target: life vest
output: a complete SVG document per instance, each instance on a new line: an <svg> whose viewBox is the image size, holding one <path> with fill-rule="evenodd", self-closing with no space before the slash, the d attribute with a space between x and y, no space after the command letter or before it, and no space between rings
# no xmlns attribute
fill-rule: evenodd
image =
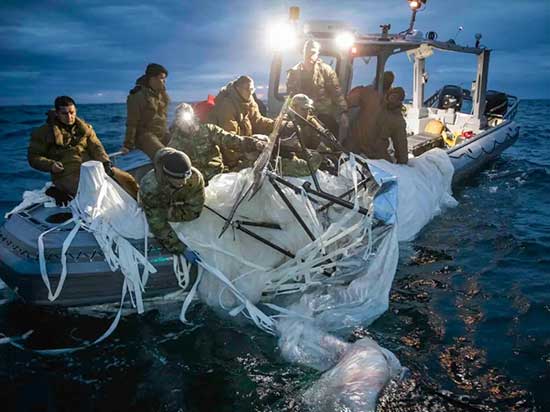
<svg viewBox="0 0 550 412"><path fill-rule="evenodd" d="M207 123L208 115L215 105L215 96L209 94L206 100L201 101L193 104L193 108L196 116L197 116L201 123Z"/></svg>

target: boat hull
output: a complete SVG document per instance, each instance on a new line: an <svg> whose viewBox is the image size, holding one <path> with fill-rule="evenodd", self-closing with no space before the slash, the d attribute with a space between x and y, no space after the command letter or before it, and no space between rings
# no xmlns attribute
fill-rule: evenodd
<svg viewBox="0 0 550 412"><path fill-rule="evenodd" d="M48 296L48 292L41 275L37 248L38 235L56 225L48 223L46 219L57 214L66 213L67 209L55 208L48 208L38 205L24 212L12 215L0 230L0 278L25 302L43 306L84 306L119 302L121 297L124 277L120 271L113 272L105 260L102 252L92 234L82 230L78 232L67 252L67 276L59 297L51 302ZM151 274L143 294L145 299L166 295L180 289L173 271L172 257L152 238L148 248L149 261L157 268L157 273ZM45 237L45 255L49 281L53 292L57 286L62 268L61 263L61 248L71 226L52 232ZM143 240L134 244L143 254Z"/></svg>
<svg viewBox="0 0 550 412"><path fill-rule="evenodd" d="M450 149L447 151L455 170L453 177L453 184L458 183L475 174L485 167L489 163L499 157L503 151L515 143L519 136L519 126L513 121L508 120L499 125L479 134L473 138L466 141L462 144Z"/></svg>

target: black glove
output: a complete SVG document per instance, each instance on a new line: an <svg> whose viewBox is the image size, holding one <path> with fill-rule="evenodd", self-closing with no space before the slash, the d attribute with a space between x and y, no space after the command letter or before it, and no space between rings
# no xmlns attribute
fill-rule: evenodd
<svg viewBox="0 0 550 412"><path fill-rule="evenodd" d="M107 162L103 162L103 164L105 172L109 177L114 178L114 172L112 168L112 163L109 161L105 161Z"/></svg>
<svg viewBox="0 0 550 412"><path fill-rule="evenodd" d="M58 188L54 186L50 186L45 192L46 195L52 197L55 201L57 206L61 206L66 207L73 198L70 194L64 192Z"/></svg>

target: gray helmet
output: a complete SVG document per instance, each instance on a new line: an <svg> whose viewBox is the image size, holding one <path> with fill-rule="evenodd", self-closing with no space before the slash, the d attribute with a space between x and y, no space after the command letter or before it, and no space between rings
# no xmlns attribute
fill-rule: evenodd
<svg viewBox="0 0 550 412"><path fill-rule="evenodd" d="M313 102L313 100L306 95L304 94L296 94L292 99L290 105L293 110L297 112L302 113L314 109Z"/></svg>

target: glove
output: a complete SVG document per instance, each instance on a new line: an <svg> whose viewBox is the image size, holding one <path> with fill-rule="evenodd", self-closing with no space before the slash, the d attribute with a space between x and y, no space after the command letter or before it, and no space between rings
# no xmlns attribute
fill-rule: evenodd
<svg viewBox="0 0 550 412"><path fill-rule="evenodd" d="M50 186L45 192L46 195L53 198L54 199L57 206L59 206L66 207L73 198L72 196L62 191L58 188L54 186Z"/></svg>
<svg viewBox="0 0 550 412"><path fill-rule="evenodd" d="M192 264L196 263L201 260L198 254L197 254L192 250L190 248L186 248L183 254L183 255L188 262Z"/></svg>
<svg viewBox="0 0 550 412"><path fill-rule="evenodd" d="M103 162L103 164L105 172L109 177L114 178L114 172L112 168L112 163L109 161L105 161L107 162Z"/></svg>

